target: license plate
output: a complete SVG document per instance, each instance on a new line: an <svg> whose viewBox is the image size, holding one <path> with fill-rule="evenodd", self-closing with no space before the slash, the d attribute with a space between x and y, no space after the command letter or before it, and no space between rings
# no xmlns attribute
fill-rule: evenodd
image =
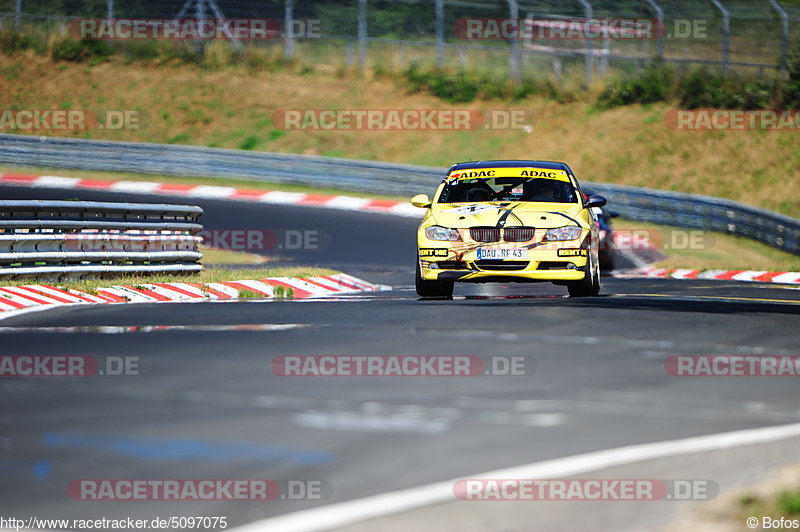
<svg viewBox="0 0 800 532"><path fill-rule="evenodd" d="M508 259L515 260L528 258L528 249L522 248L478 248L478 260L487 259L503 260Z"/></svg>

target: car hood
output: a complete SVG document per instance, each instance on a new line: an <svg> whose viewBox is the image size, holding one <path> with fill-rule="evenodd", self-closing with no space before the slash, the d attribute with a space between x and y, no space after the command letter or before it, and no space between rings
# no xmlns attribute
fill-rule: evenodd
<svg viewBox="0 0 800 532"><path fill-rule="evenodd" d="M576 204L554 203L510 202L484 202L480 203L433 204L430 214L435 224L452 228L466 228L478 226L491 227L497 226L499 221L505 216L505 226L511 227L523 225L539 228L553 228L568 225L579 225L585 228L585 223L580 220L581 205ZM511 214L506 215L507 210L511 210Z"/></svg>

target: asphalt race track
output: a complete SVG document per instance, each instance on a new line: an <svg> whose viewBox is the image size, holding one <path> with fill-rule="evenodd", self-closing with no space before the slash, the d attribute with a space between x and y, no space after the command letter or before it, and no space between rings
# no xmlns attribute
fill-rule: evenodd
<svg viewBox="0 0 800 532"><path fill-rule="evenodd" d="M666 374L663 362L671 355L799 355L800 291L752 283L604 278L600 298L569 299L564 288L543 284L505 286L457 285L454 301L419 301L413 289L414 220L386 215L220 201L181 201L167 197L1 187L0 199L79 199L200 204L206 211L201 220L207 229L318 230L321 244L319 250L280 251L276 263L327 266L395 288L388 292L324 300L181 303L58 308L0 320L0 355L77 355L139 357L139 375L74 378L0 378L0 488L2 513L53 518L225 516L233 526L298 510L497 469L598 450L800 421L798 380L790 378L679 378ZM65 487L75 479L265 478L278 480L325 480L333 493L325 500L246 502L92 502L69 499ZM523 356L531 375L458 377L281 377L270 371L270 360L279 355L413 355ZM797 456L784 448L781 452L786 462ZM675 466L675 478L688 473ZM236 325L263 326L244 331Z"/></svg>

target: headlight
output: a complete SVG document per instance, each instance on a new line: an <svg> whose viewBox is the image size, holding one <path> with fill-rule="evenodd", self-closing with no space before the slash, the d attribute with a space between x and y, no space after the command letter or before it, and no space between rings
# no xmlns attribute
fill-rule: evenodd
<svg viewBox="0 0 800 532"><path fill-rule="evenodd" d="M580 237L582 231L581 227L569 226L564 227L548 229L544 236L543 241L563 241L574 240Z"/></svg>
<svg viewBox="0 0 800 532"><path fill-rule="evenodd" d="M428 239L438 241L462 241L459 233L456 229L452 229L439 226L432 226L425 229L425 234Z"/></svg>

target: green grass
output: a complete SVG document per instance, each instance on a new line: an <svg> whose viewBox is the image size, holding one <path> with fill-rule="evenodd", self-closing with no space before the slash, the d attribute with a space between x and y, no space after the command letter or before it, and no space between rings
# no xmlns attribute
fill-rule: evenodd
<svg viewBox="0 0 800 532"><path fill-rule="evenodd" d="M763 270L770 271L800 271L800 256L787 253L759 242L736 236L716 232L657 225L649 223L619 219L614 219L613 226L615 230L639 230L646 231L651 243L668 257L653 265L662 268ZM696 245L691 245L692 234Z"/></svg>
<svg viewBox="0 0 800 532"><path fill-rule="evenodd" d="M236 67L209 69L192 64L150 61L121 64L116 58L91 67L82 63L62 62L55 69L50 58L20 54L0 55L0 85L9 109L52 109L66 102L89 109L143 110L148 118L139 129L62 131L58 136L137 142L173 143L395 162L444 168L463 160L532 158L567 161L582 181L594 181L707 194L739 201L800 217L800 152L796 140L797 132L688 131L674 129L665 118L678 103L676 98L662 103L632 104L601 111L594 103L604 88L602 80L574 98L555 100L547 92L513 100L484 99L452 104L424 90L411 93L401 74L339 72L320 63L303 76L298 65L281 65L274 71ZM527 129L414 130L286 130L275 113L287 109L389 109L465 109L479 113L517 110L532 113ZM438 86L443 82L437 77L426 81ZM427 189L408 192L432 192L435 182ZM228 180L215 180L209 184L228 184ZM332 179L326 187L338 188Z"/></svg>
<svg viewBox="0 0 800 532"><path fill-rule="evenodd" d="M774 520L782 517L788 519L797 519L800 514L800 489L786 489L774 494L759 496L749 493L742 495L739 499L738 522L742 522L749 517L755 517L761 522L761 517L769 517Z"/></svg>
<svg viewBox="0 0 800 532"><path fill-rule="evenodd" d="M255 265L270 261L268 257L252 253L199 246L199 250L203 255L201 263L207 266L212 265L229 265L233 264L238 265Z"/></svg>

